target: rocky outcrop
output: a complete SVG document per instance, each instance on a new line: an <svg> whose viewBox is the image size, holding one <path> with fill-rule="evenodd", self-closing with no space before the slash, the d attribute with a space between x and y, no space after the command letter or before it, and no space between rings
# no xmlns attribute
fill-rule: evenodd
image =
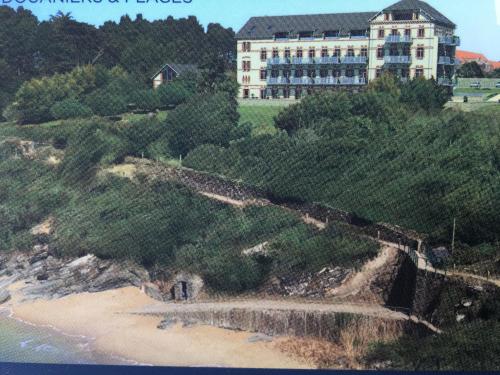
<svg viewBox="0 0 500 375"><path fill-rule="evenodd" d="M149 281L149 275L145 269L131 262L118 262L100 259L93 255L88 255L80 258L64 259L54 257L50 252L47 245L37 245L32 253L18 253L7 256L0 256L0 277L4 275L3 287L5 288L19 280L23 280L26 284L21 291L26 299L48 299L59 298L71 294L87 292L99 292L111 289L132 286L140 287L143 283Z"/></svg>
<svg viewBox="0 0 500 375"><path fill-rule="evenodd" d="M263 292L270 295L316 298L323 298L329 295L331 291L340 286L353 272L353 270L340 267L335 267L326 267L316 273L304 273L300 275L295 275L288 277L273 277L266 283L262 289Z"/></svg>

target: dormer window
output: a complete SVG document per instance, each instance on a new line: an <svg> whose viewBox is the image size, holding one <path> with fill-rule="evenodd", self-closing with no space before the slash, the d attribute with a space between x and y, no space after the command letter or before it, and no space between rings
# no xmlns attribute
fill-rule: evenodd
<svg viewBox="0 0 500 375"><path fill-rule="evenodd" d="M301 31L303 32L299 32L299 40L310 40L314 38L314 32L312 31Z"/></svg>
<svg viewBox="0 0 500 375"><path fill-rule="evenodd" d="M351 30L350 35L352 37L357 38L362 37L366 37L367 33L366 30Z"/></svg>
<svg viewBox="0 0 500 375"><path fill-rule="evenodd" d="M338 30L328 30L330 31L325 31L324 34L325 39L327 39L338 38L340 35L340 31Z"/></svg>
<svg viewBox="0 0 500 375"><path fill-rule="evenodd" d="M413 18L413 13L411 12L405 13L407 12L403 12L401 13L394 13L393 17L395 21L403 21L412 20Z"/></svg>
<svg viewBox="0 0 500 375"><path fill-rule="evenodd" d="M289 33L287 32L277 32L279 33L275 33L275 40L285 40L289 39Z"/></svg>

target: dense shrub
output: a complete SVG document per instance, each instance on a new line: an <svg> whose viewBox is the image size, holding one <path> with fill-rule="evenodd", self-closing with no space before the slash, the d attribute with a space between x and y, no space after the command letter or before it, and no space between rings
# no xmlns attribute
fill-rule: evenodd
<svg viewBox="0 0 500 375"><path fill-rule="evenodd" d="M239 116L236 101L225 93L215 93L217 94L201 95L193 97L186 103L178 107L170 113L167 119L167 125L169 136L170 148L175 155L181 155L185 156L188 152L203 144L212 144L222 146L228 146L231 131L237 124Z"/></svg>
<svg viewBox="0 0 500 375"><path fill-rule="evenodd" d="M91 108L81 103L75 99L67 99L53 105L51 109L51 114L55 119L59 119L82 118L89 117L93 114Z"/></svg>

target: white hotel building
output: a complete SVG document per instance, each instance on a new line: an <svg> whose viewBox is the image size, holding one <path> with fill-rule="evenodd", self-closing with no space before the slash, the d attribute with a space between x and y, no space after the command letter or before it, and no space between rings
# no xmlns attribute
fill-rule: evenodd
<svg viewBox="0 0 500 375"><path fill-rule="evenodd" d="M370 81L387 71L392 73L404 81L419 76L436 79L440 84L451 86L457 63L455 56L456 46L460 45L460 39L454 35L456 25L426 2L418 0L402 0L378 12L260 17L252 17L237 34L238 52L237 62L238 66L237 78L240 85L240 98L266 99L270 98L297 99L316 90L348 89L355 91L361 90Z"/></svg>

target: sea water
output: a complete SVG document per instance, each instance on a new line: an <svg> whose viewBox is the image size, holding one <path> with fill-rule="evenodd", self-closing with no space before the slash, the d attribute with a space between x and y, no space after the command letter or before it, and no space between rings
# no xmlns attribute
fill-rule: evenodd
<svg viewBox="0 0 500 375"><path fill-rule="evenodd" d="M66 335L50 328L36 326L24 323L14 319L10 318L4 314L0 313L0 362L21 362L55 364L101 364L108 365L132 364L126 360L96 352L92 347L92 339L81 337L77 337Z"/></svg>

